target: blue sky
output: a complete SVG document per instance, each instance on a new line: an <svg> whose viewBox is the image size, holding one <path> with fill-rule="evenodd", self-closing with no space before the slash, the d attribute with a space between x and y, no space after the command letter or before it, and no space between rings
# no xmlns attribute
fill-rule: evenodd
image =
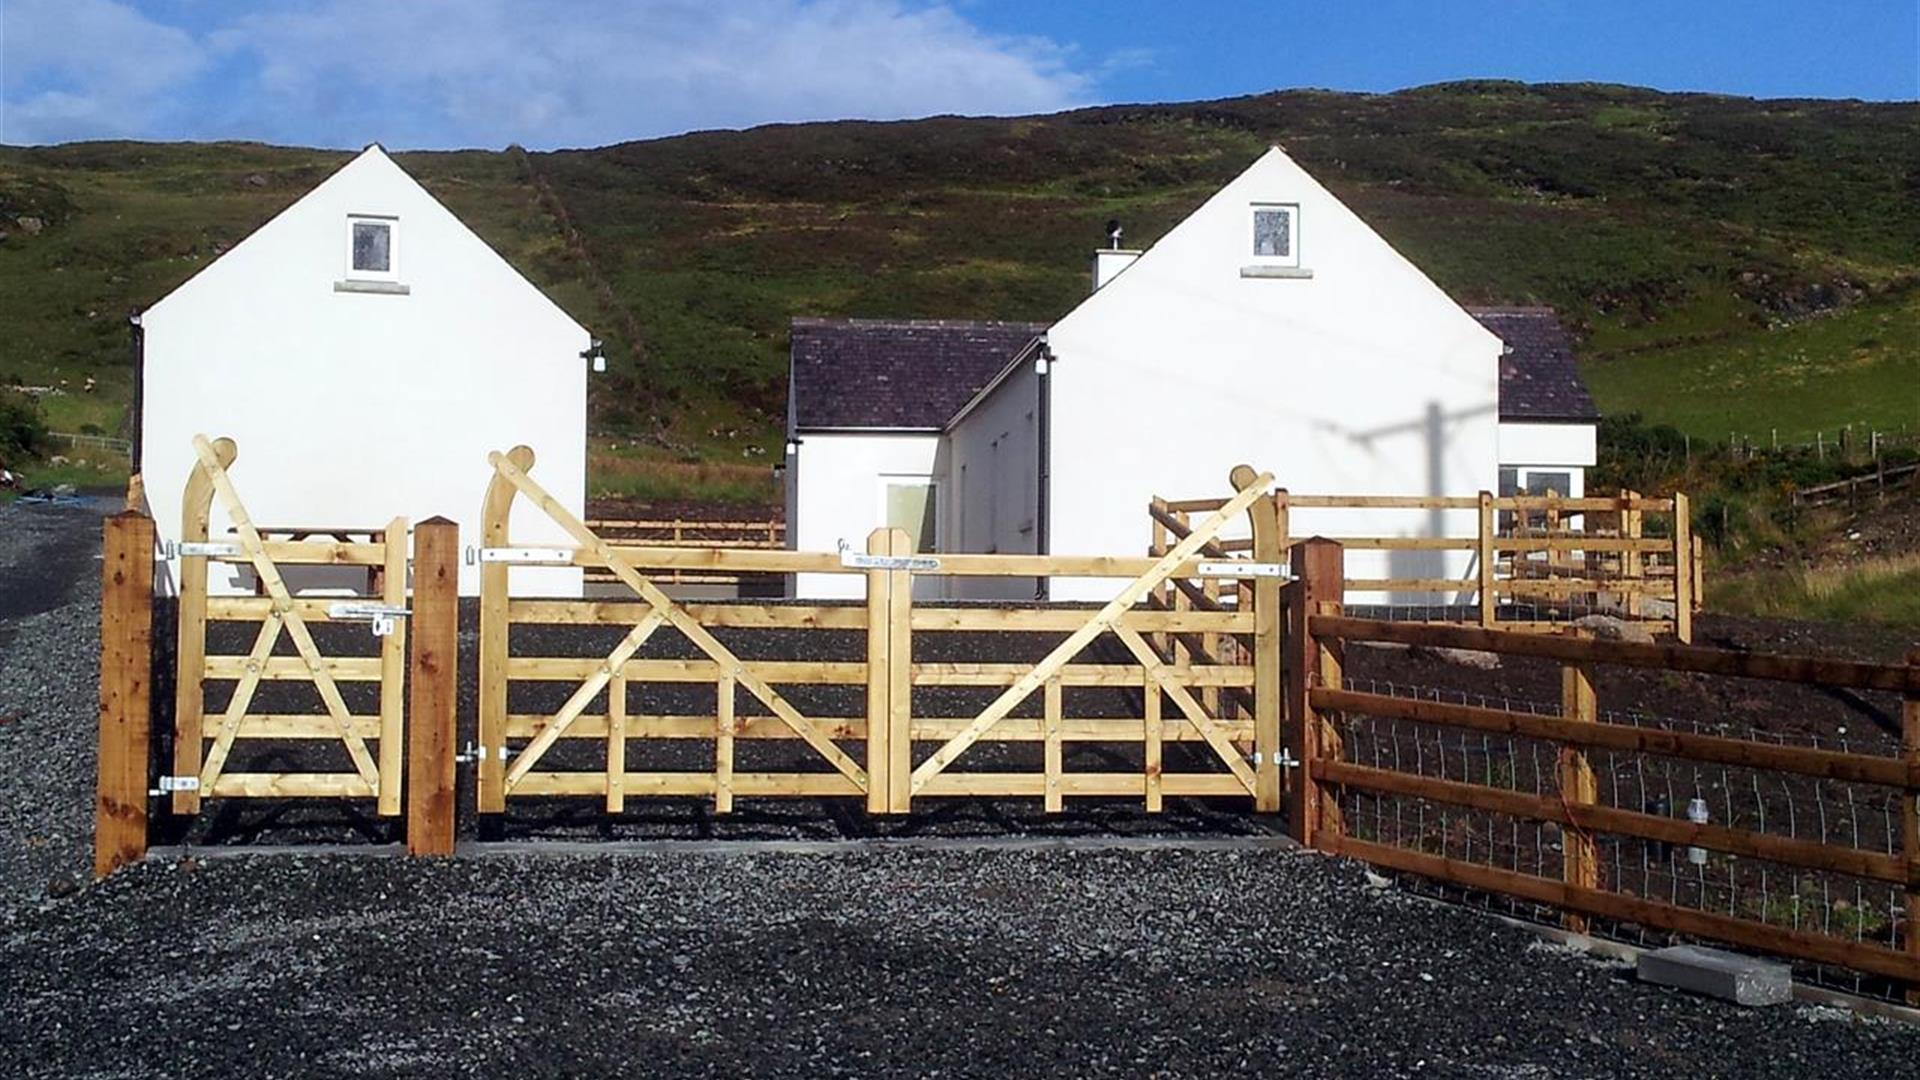
<svg viewBox="0 0 1920 1080"><path fill-rule="evenodd" d="M394 147L587 146L704 128L848 117L884 119L944 113L1021 114L1097 103L1190 100L1297 87L1382 91L1452 79L1594 80L1767 97L1920 98L1920 4L1913 0L1664 0L1393 0L1158 3L1138 0L417 0L0 0L0 142L24 144L92 138L241 139L350 148L376 139Z"/></svg>

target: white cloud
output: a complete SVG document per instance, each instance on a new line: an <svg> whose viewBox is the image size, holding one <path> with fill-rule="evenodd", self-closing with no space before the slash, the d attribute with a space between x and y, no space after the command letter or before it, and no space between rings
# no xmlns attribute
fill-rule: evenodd
<svg viewBox="0 0 1920 1080"><path fill-rule="evenodd" d="M106 0L7 0L0 14L0 142L25 143L146 134L170 106L163 95L191 80L206 64L205 50L188 32L156 22L127 5Z"/></svg>
<svg viewBox="0 0 1920 1080"><path fill-rule="evenodd" d="M693 129L847 117L886 119L942 113L1017 113L1050 111L1090 100L1094 77L1079 70L1073 50L1046 40L987 35L947 5L893 0L593 0L542 4L509 0L317 0L256 7L187 35L106 0L85 0L86 6L163 33L182 61L162 70L127 71L125 63L86 81L72 78L102 46L92 41L63 47L74 62L38 60L39 70L69 73L46 86L21 79L21 101L35 102L30 124L15 123L16 83L10 69L6 95L9 139L71 136L79 118L125 108L126 132L162 137L236 137L349 146L376 139L395 146L496 146L515 141L534 147L591 145ZM172 108L128 109L142 99L171 98ZM15 0L7 0L7 36L16 38ZM35 40L52 30L42 22L27 29ZM44 56L60 50L36 41L30 50Z"/></svg>

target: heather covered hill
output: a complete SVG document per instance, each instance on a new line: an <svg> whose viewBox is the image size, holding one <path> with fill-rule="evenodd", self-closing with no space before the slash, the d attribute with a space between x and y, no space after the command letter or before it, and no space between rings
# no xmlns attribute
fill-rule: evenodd
<svg viewBox="0 0 1920 1080"><path fill-rule="evenodd" d="M1854 421L1920 428L1920 104L1746 99L1609 86L1455 83L1380 95L1293 91L1211 102L1095 108L1049 116L784 125L540 154L477 151L400 154L400 161L530 277L608 341L613 371L595 383L594 423L627 453L717 460L775 446L783 407L787 319L796 314L1052 319L1084 293L1086 259L1109 217L1124 221L1130 243L1147 244L1272 142L1280 142L1462 302L1552 303L1579 329L1582 361L1604 409L1640 411L1715 439L1731 430L1793 432ZM124 312L159 297L339 165L345 154L242 144L93 143L0 152L0 383L69 384L70 394L45 400L55 427L117 429L129 387ZM88 374L100 381L92 395L74 390Z"/></svg>

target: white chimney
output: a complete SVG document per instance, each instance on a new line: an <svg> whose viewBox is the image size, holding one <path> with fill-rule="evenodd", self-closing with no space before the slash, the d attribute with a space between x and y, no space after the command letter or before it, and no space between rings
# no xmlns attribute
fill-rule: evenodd
<svg viewBox="0 0 1920 1080"><path fill-rule="evenodd" d="M1140 256L1141 251L1123 248L1123 225L1118 219L1108 220L1106 227L1108 241L1105 247L1096 251L1092 273L1092 287L1096 292L1129 266Z"/></svg>
<svg viewBox="0 0 1920 1080"><path fill-rule="evenodd" d="M1137 249L1097 249L1093 262L1092 275L1093 288L1096 292L1139 258L1142 253Z"/></svg>

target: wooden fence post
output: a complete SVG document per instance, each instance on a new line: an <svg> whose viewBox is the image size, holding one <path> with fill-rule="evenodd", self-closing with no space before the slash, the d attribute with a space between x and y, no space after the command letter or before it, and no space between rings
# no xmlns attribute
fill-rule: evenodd
<svg viewBox="0 0 1920 1080"><path fill-rule="evenodd" d="M1343 551L1338 543L1316 536L1293 545L1291 556L1294 581L1287 589L1289 616L1286 631L1286 713L1283 737L1286 751L1295 764L1285 798L1289 833L1302 844L1310 847L1323 817L1314 769L1319 747L1318 723L1308 698L1313 683L1323 672L1321 646L1308 631L1308 618L1326 604L1338 605L1343 595L1344 576Z"/></svg>
<svg viewBox="0 0 1920 1080"><path fill-rule="evenodd" d="M1905 890L1904 948L1908 955L1920 960L1920 785L1910 779L1920 773L1920 692L1911 688L1920 678L1920 647L1907 652L1909 689L1903 694L1901 754L1909 769L1909 785L1901 792L1902 852L1907 864L1907 882ZM1920 1005L1920 983L1907 987L1906 997L1909 1004Z"/></svg>
<svg viewBox="0 0 1920 1080"><path fill-rule="evenodd" d="M1495 524L1492 494L1482 490L1478 495L1478 511L1479 615L1481 627L1490 629L1494 627L1496 618L1495 576L1494 572L1495 550L1494 544Z"/></svg>
<svg viewBox="0 0 1920 1080"><path fill-rule="evenodd" d="M912 746L911 731L912 705L912 685L911 681L913 576L909 570L896 569L889 572L888 713L889 725L887 779L889 791L888 803L890 812L903 815L911 811ZM889 550L896 557L907 557L916 554L912 540L903 529L890 529Z"/></svg>
<svg viewBox="0 0 1920 1080"><path fill-rule="evenodd" d="M1343 737L1329 715L1316 710L1312 715L1313 733L1308 745L1317 769L1322 762L1344 760ZM1316 824L1316 842L1328 847L1324 838L1330 837L1336 840L1345 834L1344 815L1337 794L1322 788L1315 795L1318 805ZM1332 690L1344 690L1344 642L1337 640L1319 645L1316 651L1319 665L1317 685ZM1343 554L1337 544L1333 549L1337 564L1331 576L1334 600L1316 600L1309 614L1341 615L1343 611ZM1308 778L1317 788L1320 784L1317 771Z"/></svg>
<svg viewBox="0 0 1920 1080"><path fill-rule="evenodd" d="M866 574L867 657L866 768L868 776L867 809L870 814L888 814L893 806L888 771L890 765L889 738L892 728L890 703L891 669L889 654L892 638L890 631L892 573L881 569L869 569ZM887 528L876 528L869 533L866 550L869 555L884 556L891 554L891 534Z"/></svg>
<svg viewBox="0 0 1920 1080"><path fill-rule="evenodd" d="M1642 614L1643 600L1641 589L1644 576L1644 557L1636 546L1643 534L1643 514L1640 508L1640 492L1623 489L1621 495L1624 504L1620 516L1622 537L1637 543L1622 554L1622 574L1626 588L1624 608L1629 618L1638 618Z"/></svg>
<svg viewBox="0 0 1920 1080"><path fill-rule="evenodd" d="M95 827L94 878L102 878L120 866L143 858L147 849L153 580L155 552L155 529L153 520L133 510L105 518L103 542L97 778Z"/></svg>
<svg viewBox="0 0 1920 1080"><path fill-rule="evenodd" d="M1285 627L1283 581L1274 577L1255 577L1253 588L1255 689L1255 812L1274 813L1281 811L1283 782L1281 765L1283 700L1283 634ZM1258 499L1248 508L1253 544L1252 558L1258 563L1281 564L1286 558L1286 550L1281 544L1280 517L1282 505L1274 495Z"/></svg>
<svg viewBox="0 0 1920 1080"><path fill-rule="evenodd" d="M1557 779L1560 796L1571 817L1575 807L1593 805L1597 799L1596 779L1586 754L1576 746L1563 744L1557 755ZM1569 820L1562 831L1563 880L1573 888L1598 889L1598 854L1593 837L1576 822ZM1592 681L1590 664L1568 663L1562 666L1562 715L1566 720L1594 724L1598 719L1597 700ZM1584 916L1570 913L1563 916L1563 922L1568 931L1586 933L1587 921ZM1568 635L1579 639L1587 636L1582 630L1569 630Z"/></svg>
<svg viewBox="0 0 1920 1080"><path fill-rule="evenodd" d="M1697 610L1701 605L1701 600L1704 594L1704 545L1703 538L1694 534L1691 538L1690 567L1691 575L1691 601Z"/></svg>
<svg viewBox="0 0 1920 1080"><path fill-rule="evenodd" d="M872 569L867 572L867 737L868 811L875 814L905 814L911 810L911 630L913 577L906 569ZM877 528L869 534L867 552L872 555L904 558L914 555L912 540L903 529Z"/></svg>
<svg viewBox="0 0 1920 1080"><path fill-rule="evenodd" d="M1673 543L1675 579L1674 600L1675 616L1674 628L1675 636L1683 643L1692 643L1692 617L1695 603L1694 586L1693 548L1690 513L1690 502L1685 492L1675 492L1673 499Z"/></svg>
<svg viewBox="0 0 1920 1080"><path fill-rule="evenodd" d="M455 846L455 730L457 695L460 536L457 524L441 516L420 522L414 529L412 624L407 727L406 830L407 849L411 855L451 855Z"/></svg>

